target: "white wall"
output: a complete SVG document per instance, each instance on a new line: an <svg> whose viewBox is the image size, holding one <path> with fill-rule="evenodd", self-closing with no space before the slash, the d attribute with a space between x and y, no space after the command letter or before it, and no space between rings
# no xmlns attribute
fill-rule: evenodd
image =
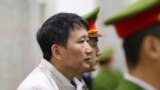
<svg viewBox="0 0 160 90"><path fill-rule="evenodd" d="M124 0L124 5L127 5L135 2L139 0Z"/></svg>
<svg viewBox="0 0 160 90"><path fill-rule="evenodd" d="M1 51L0 58L0 90L16 90L16 89L20 83L33 69L38 63L41 57L39 51L38 52L39 49L36 41L35 34L38 28L38 4L36 0L0 0L0 53Z"/></svg>
<svg viewBox="0 0 160 90"><path fill-rule="evenodd" d="M51 16L57 13L62 12L66 12L75 13L79 15L82 15L94 8L96 4L95 5L95 0L45 0L46 8L45 19L46 19Z"/></svg>

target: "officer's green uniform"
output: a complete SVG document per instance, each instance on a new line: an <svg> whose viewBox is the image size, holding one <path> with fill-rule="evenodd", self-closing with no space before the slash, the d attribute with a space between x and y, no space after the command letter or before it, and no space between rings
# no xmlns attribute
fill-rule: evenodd
<svg viewBox="0 0 160 90"><path fill-rule="evenodd" d="M113 24L115 27L117 32L120 37L125 39L126 38L131 35L132 35L137 32L147 27L160 21L160 0L138 0L138 1L124 8L107 20L105 21L105 25L108 25ZM143 88L138 85L127 80L123 80L120 84L116 90L144 90Z"/></svg>
<svg viewBox="0 0 160 90"><path fill-rule="evenodd" d="M93 90L115 90L117 87L119 83L123 78L121 73L118 71L112 69L108 67L107 67L110 63L112 59L112 57L113 49L111 48L112 49L108 49L101 54L100 59L100 65L104 65L100 68L100 71L97 75L93 80Z"/></svg>

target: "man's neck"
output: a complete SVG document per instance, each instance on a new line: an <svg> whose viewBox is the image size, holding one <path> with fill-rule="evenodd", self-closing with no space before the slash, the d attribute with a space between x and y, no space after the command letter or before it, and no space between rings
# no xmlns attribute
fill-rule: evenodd
<svg viewBox="0 0 160 90"><path fill-rule="evenodd" d="M141 66L138 67L138 66L130 72L131 76L132 74L133 76L138 78L144 81L153 86L153 87L158 89L159 90L160 90L160 79L158 74L156 74L160 72L156 72L152 67L145 67L145 68Z"/></svg>
<svg viewBox="0 0 160 90"><path fill-rule="evenodd" d="M66 68L62 66L62 65L55 62L51 62L52 66L53 64L55 68L60 72L67 78L71 80L76 76L76 72L71 70L71 69Z"/></svg>

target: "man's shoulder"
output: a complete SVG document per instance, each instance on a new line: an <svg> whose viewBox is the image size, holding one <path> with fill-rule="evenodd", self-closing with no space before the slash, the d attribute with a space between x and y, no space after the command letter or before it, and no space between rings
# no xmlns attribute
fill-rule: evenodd
<svg viewBox="0 0 160 90"><path fill-rule="evenodd" d="M54 80L50 80L50 78L43 72L42 72L40 68L37 68L33 70L26 78L20 85L18 88L18 90L42 90L43 87L43 90L46 88L46 90L51 90L48 88L53 87L51 88L55 87L56 88L57 86ZM58 88L56 89L53 90L58 90Z"/></svg>
<svg viewBox="0 0 160 90"><path fill-rule="evenodd" d="M117 89L115 90L144 90L144 89L136 84L129 81L125 79L119 84L119 85Z"/></svg>

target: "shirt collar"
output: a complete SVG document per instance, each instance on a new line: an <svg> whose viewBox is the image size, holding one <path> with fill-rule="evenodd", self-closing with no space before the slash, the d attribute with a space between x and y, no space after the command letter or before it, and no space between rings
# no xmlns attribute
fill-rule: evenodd
<svg viewBox="0 0 160 90"><path fill-rule="evenodd" d="M141 78L138 78L127 73L126 72L124 78L138 85L143 88L145 89L143 90L156 90L154 87L140 79Z"/></svg>
<svg viewBox="0 0 160 90"><path fill-rule="evenodd" d="M76 83L76 84L81 86L85 85L85 81L84 83L83 79L79 80L75 77L74 80Z"/></svg>

